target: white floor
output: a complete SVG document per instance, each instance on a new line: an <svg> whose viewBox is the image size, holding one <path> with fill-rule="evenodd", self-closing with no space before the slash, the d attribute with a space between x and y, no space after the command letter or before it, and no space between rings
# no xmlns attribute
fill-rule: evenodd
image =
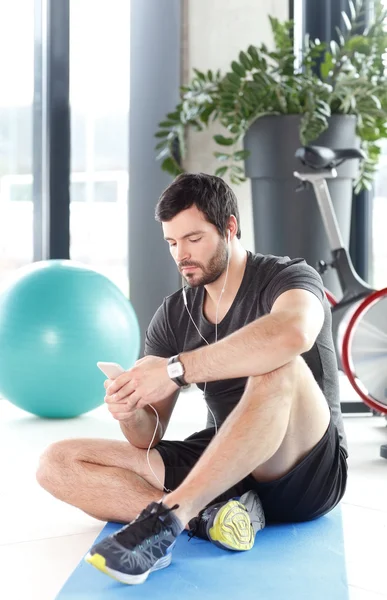
<svg viewBox="0 0 387 600"><path fill-rule="evenodd" d="M54 600L62 586L103 527L102 523L53 498L39 487L35 480L35 470L39 455L50 442L69 437L98 437L123 439L117 423L108 414L105 406L75 420L61 421L40 420L14 407L4 400L0 404L0 475L2 483L0 497L0 598L6 600ZM379 457L380 444L387 443L387 421L381 417L351 416L344 418L350 447L350 474L347 492L342 503L347 566L351 600L376 600L387 599L386 561L387 555L387 461ZM184 393L178 403L166 436L170 439L181 439L204 425L205 405L196 389ZM342 379L342 397L353 397L347 381Z"/></svg>

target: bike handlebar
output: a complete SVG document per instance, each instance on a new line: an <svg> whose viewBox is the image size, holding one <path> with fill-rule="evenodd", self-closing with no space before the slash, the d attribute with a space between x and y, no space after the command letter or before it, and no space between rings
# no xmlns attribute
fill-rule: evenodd
<svg viewBox="0 0 387 600"><path fill-rule="evenodd" d="M344 161L352 159L365 159L366 155L361 149L354 148L336 149L320 146L311 145L303 147L297 149L295 156L306 166L316 170L330 170L335 168L342 164Z"/></svg>

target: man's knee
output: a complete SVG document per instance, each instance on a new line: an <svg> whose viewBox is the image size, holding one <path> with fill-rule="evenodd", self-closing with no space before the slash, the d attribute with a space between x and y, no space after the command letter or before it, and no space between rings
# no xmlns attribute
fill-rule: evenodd
<svg viewBox="0 0 387 600"><path fill-rule="evenodd" d="M283 398L288 397L290 401L296 394L297 385L300 380L300 374L304 368L308 368L304 360L301 356L297 356L292 360L279 368L262 375L249 377L247 384L246 391L259 394L261 398L268 396L280 394Z"/></svg>
<svg viewBox="0 0 387 600"><path fill-rule="evenodd" d="M58 486L60 479L62 479L63 471L70 468L70 465L75 459L76 440L64 440L62 441L56 442L47 447L40 457L36 473L37 482L46 490L51 491Z"/></svg>

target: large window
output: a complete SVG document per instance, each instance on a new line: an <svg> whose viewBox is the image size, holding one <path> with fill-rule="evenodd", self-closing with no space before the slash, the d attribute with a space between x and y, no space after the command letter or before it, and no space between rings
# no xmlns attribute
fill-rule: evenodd
<svg viewBox="0 0 387 600"><path fill-rule="evenodd" d="M130 18L130 0L70 0L70 94L71 116L71 170L70 183L71 203L70 234L70 258L81 261L100 270L128 294L128 142ZM1 92L0 97L0 281L13 271L34 260L33 150L34 44L35 9L39 4L32 0L0 0L0 51L2 58L0 65ZM44 216L37 211L35 215L40 221ZM44 11L48 6L43 2Z"/></svg>
<svg viewBox="0 0 387 600"><path fill-rule="evenodd" d="M34 75L34 2L30 0L0 0L0 79L1 83L0 104L0 281L17 268L33 260L33 210L32 187L32 130Z"/></svg>
<svg viewBox="0 0 387 600"><path fill-rule="evenodd" d="M128 140L130 23L129 0L72 0L70 4L70 77L71 131L71 198L70 257L97 268L116 283L125 294L129 292L128 275Z"/></svg>

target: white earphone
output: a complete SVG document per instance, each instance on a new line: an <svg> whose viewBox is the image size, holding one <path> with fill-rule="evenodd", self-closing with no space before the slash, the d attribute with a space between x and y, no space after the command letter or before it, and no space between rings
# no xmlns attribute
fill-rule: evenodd
<svg viewBox="0 0 387 600"><path fill-rule="evenodd" d="M230 247L231 237L231 233L228 229L227 242L229 248L225 281L217 304L215 324L215 344L218 340L217 326L218 324L218 311L221 299L224 292L228 277L229 267L231 255ZM167 489L158 478L152 468L150 463L149 454L159 426L159 415L155 408L151 405L149 405L155 413L157 418L155 431L147 452L147 459L148 465L152 473L163 487L164 491L168 493L172 491ZM209 346L209 342L204 338L196 324L189 310L187 302L185 287L183 281L182 290L184 304L190 318L198 333L205 343ZM206 405L213 418L215 427L215 434L217 434L218 429L215 417L208 405ZM205 399L205 395L207 383L205 383L203 396Z"/></svg>
<svg viewBox="0 0 387 600"><path fill-rule="evenodd" d="M220 294L216 310L215 329L215 344L218 340L218 334L217 330L218 320L218 311L221 299L225 290L226 285L228 277L229 267L231 255L230 247L231 237L231 233L228 229L227 242L229 247L227 264L226 275L223 287ZM188 307L187 298L185 288L183 283L182 290L185 307L192 322L199 335L208 346L209 342L204 338L194 320ZM207 407L211 414L214 420L216 434L218 429L217 427L216 420L211 410L207 404ZM204 392L204 396L206 389L207 383L205 383Z"/></svg>

